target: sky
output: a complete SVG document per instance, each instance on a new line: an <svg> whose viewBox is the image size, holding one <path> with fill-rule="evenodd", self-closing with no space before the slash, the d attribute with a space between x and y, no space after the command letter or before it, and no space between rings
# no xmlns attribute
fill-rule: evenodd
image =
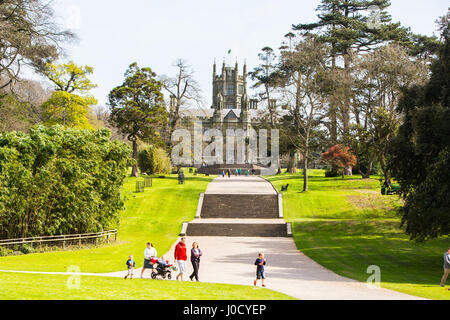
<svg viewBox="0 0 450 320"><path fill-rule="evenodd" d="M109 91L122 83L124 72L131 63L136 62L142 67L149 67L159 75L173 76L177 70L172 66L178 58L185 59L195 72L195 77L202 89L206 107L211 106L212 76L212 66L215 58L220 69L224 57L233 64L237 60L241 69L245 59L248 70L252 70L258 63L258 54L263 47L269 46L275 49L279 47L284 35L291 30L293 24L304 23L316 21L316 8L320 0L228 0L224 1L210 0L127 0L54 0L55 11L61 26L75 30L79 38L77 42L65 45L66 54L60 62L72 60L79 65L88 65L94 67L93 82L99 86L91 91L98 100L100 105L105 105ZM449 6L446 0L413 1L409 0L391 0L392 5L388 10L395 22L399 21L416 33L432 35L436 29L434 21L440 16L444 15ZM226 54L231 48L231 55Z"/></svg>

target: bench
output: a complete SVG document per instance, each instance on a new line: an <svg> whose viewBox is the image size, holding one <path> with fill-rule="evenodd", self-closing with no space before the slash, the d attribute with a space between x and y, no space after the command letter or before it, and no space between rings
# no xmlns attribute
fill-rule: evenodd
<svg viewBox="0 0 450 320"><path fill-rule="evenodd" d="M285 184L287 185L281 187L281 191L287 191L288 189L289 184Z"/></svg>

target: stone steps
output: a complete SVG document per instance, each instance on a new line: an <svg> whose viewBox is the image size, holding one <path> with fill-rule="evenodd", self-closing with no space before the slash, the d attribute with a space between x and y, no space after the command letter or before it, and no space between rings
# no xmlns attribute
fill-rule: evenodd
<svg viewBox="0 0 450 320"><path fill-rule="evenodd" d="M185 234L190 237L195 236L213 236L236 237L288 237L287 226L285 223L250 223L238 222L228 223L222 222L218 223L212 222L204 222L200 223L189 223Z"/></svg>
<svg viewBox="0 0 450 320"><path fill-rule="evenodd" d="M217 218L252 219L275 219L279 217L278 210L278 195L276 194L204 194L203 203L201 211L201 218L204 219Z"/></svg>

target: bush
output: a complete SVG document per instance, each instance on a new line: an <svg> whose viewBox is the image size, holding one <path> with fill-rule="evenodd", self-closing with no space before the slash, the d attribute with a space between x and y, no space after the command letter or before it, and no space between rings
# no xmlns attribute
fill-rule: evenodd
<svg viewBox="0 0 450 320"><path fill-rule="evenodd" d="M2 246L0 246L0 256L7 256L12 254L13 252L13 250L6 248Z"/></svg>
<svg viewBox="0 0 450 320"><path fill-rule="evenodd" d="M342 172L338 171L340 170L334 169L326 169L325 173L325 177L337 177L342 176Z"/></svg>
<svg viewBox="0 0 450 320"><path fill-rule="evenodd" d="M119 141L110 141L110 131L106 129L97 130L67 129L61 126L47 127L39 126L31 128L29 134L14 132L0 133L0 218L0 238L19 238L36 236L78 233L98 232L117 225L120 211L124 206L120 191L127 173L127 167L131 151L129 147Z"/></svg>
<svg viewBox="0 0 450 320"><path fill-rule="evenodd" d="M138 158L138 164L139 168L142 173L153 174L164 174L162 173L170 174L172 170L171 161L169 156L166 151L162 148L154 146L145 146L139 151Z"/></svg>
<svg viewBox="0 0 450 320"><path fill-rule="evenodd" d="M34 250L32 246L28 244L23 244L20 249L20 251L24 254L29 254L34 252Z"/></svg>

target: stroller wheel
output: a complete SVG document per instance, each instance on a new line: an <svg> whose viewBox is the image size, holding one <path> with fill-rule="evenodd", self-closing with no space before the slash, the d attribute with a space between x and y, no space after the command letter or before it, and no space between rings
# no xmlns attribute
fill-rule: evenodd
<svg viewBox="0 0 450 320"><path fill-rule="evenodd" d="M154 279L156 279L157 274L154 272L151 273L151 278Z"/></svg>
<svg viewBox="0 0 450 320"><path fill-rule="evenodd" d="M168 273L167 277L170 281L172 278L172 277L171 273Z"/></svg>

